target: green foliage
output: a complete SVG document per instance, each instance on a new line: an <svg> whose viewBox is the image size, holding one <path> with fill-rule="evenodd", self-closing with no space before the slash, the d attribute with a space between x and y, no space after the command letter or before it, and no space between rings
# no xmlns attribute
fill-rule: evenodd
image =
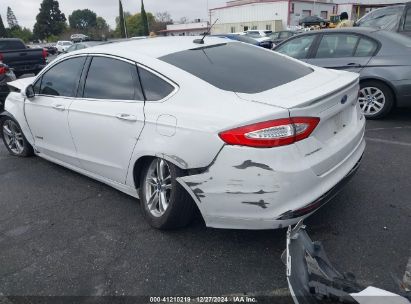
<svg viewBox="0 0 411 304"><path fill-rule="evenodd" d="M10 29L8 29L8 37L17 38L21 39L26 43L32 41L33 34L32 33L30 29L26 28L22 28L19 26L15 26L14 28Z"/></svg>
<svg viewBox="0 0 411 304"><path fill-rule="evenodd" d="M19 25L16 17L13 11L10 7L7 7L7 22L9 26L10 30L11 29L18 27L19 27Z"/></svg>
<svg viewBox="0 0 411 304"><path fill-rule="evenodd" d="M0 38L4 38L7 37L7 33L1 16L0 14Z"/></svg>
<svg viewBox="0 0 411 304"><path fill-rule="evenodd" d="M142 28L142 36L148 36L149 34L149 30L148 17L144 7L144 3L143 0L141 2L141 10Z"/></svg>
<svg viewBox="0 0 411 304"><path fill-rule="evenodd" d="M33 30L34 38L42 40L46 39L51 36L57 36L63 33L67 26L66 23L66 18L64 14L60 11L59 6L59 2L56 0L43 0L40 7L39 13L36 18L36 22Z"/></svg>
<svg viewBox="0 0 411 304"><path fill-rule="evenodd" d="M124 13L122 4L121 0L119 0L119 20L118 24L119 28L119 33L121 38L126 38L126 31L125 26Z"/></svg>
<svg viewBox="0 0 411 304"><path fill-rule="evenodd" d="M109 29L109 27L105 19L104 18L99 16L98 18L97 16L96 23L96 28L101 31L108 31Z"/></svg>
<svg viewBox="0 0 411 304"><path fill-rule="evenodd" d="M69 23L71 28L74 29L78 29L83 30L92 28L97 26L97 14L92 11L88 9L84 9L82 10L76 10L72 12L72 13L69 17Z"/></svg>

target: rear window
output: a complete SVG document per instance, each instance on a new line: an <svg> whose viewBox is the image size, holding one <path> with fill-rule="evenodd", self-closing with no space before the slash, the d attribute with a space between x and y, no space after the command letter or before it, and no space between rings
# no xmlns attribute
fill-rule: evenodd
<svg viewBox="0 0 411 304"><path fill-rule="evenodd" d="M0 40L0 50L19 50L26 49L26 47L24 43L20 41L16 40Z"/></svg>
<svg viewBox="0 0 411 304"><path fill-rule="evenodd" d="M398 27L398 23L401 18L402 14L403 14L404 6L398 6L394 7L389 7L373 11L359 20L357 21L356 25L360 27L371 27L388 30L395 31Z"/></svg>
<svg viewBox="0 0 411 304"><path fill-rule="evenodd" d="M181 69L186 71L220 89L228 91L251 94L266 91L303 77L311 73L313 71L304 65L267 50L240 43L228 43L188 50L167 55L160 58L160 59Z"/></svg>

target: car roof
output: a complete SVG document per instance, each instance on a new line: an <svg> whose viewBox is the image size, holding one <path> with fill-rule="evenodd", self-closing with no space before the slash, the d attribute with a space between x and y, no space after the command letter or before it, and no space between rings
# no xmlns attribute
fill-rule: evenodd
<svg viewBox="0 0 411 304"><path fill-rule="evenodd" d="M146 57L157 58L170 54L192 49L196 48L207 47L223 43L230 43L230 41L225 38L213 37L207 36L204 40L204 44L193 43L195 39L201 39L201 36L180 36L176 37L159 37L136 40L127 40L114 42L110 43L110 42L93 47L92 50L88 49L84 49L76 54L87 53L102 53L125 57L131 59L140 57L137 55L142 55Z"/></svg>
<svg viewBox="0 0 411 304"><path fill-rule="evenodd" d="M361 33L368 34L380 31L382 30L377 28L361 27L346 27L344 28L325 29L310 31L304 32L299 34L298 36L313 34L322 33L331 33L346 32Z"/></svg>

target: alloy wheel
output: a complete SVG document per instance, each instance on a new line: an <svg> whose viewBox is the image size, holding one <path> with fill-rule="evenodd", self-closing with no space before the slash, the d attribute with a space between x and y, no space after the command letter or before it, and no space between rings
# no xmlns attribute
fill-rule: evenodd
<svg viewBox="0 0 411 304"><path fill-rule="evenodd" d="M3 134L5 141L6 144L11 151L17 155L21 155L24 150L24 138L19 126L13 121L11 120L7 120L3 125Z"/></svg>
<svg viewBox="0 0 411 304"><path fill-rule="evenodd" d="M170 199L172 188L172 182L170 170L169 166L165 160L161 159L155 159L150 165L147 172L145 179L145 194L146 202L148 209L153 216L157 217L161 217L166 212L168 208L170 203Z"/></svg>
<svg viewBox="0 0 411 304"><path fill-rule="evenodd" d="M379 113L384 107L386 103L386 98L383 92L383 91L378 88L374 87L365 87L360 90L358 99L360 107L362 111L365 115L375 115Z"/></svg>

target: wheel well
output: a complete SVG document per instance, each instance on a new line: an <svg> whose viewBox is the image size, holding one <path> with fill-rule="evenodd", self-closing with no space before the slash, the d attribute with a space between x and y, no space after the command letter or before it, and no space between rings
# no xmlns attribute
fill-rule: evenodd
<svg viewBox="0 0 411 304"><path fill-rule="evenodd" d="M138 189L140 186L140 175L142 170L147 163L155 158L154 156L144 156L140 158L135 162L133 170L133 176L135 188Z"/></svg>
<svg viewBox="0 0 411 304"><path fill-rule="evenodd" d="M372 81L374 82L378 82L387 86L390 90L393 95L394 101L394 106L396 106L397 100L396 92L395 91L391 84L383 80L374 78L365 78L360 80L360 84L366 82Z"/></svg>

